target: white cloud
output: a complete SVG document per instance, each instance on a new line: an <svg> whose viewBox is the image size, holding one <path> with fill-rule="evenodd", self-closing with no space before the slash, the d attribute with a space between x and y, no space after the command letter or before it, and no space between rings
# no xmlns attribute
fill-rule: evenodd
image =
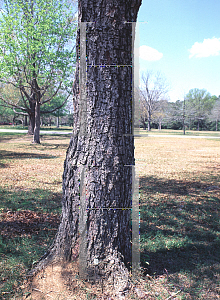
<svg viewBox="0 0 220 300"><path fill-rule="evenodd" d="M144 60L149 61L155 61L160 60L163 56L164 55L157 50L148 46L144 45L142 46L140 46L139 51L139 57Z"/></svg>
<svg viewBox="0 0 220 300"><path fill-rule="evenodd" d="M220 38L216 38L214 37L210 39L204 39L203 43L195 42L194 45L189 49L190 53L189 58L195 57L197 58L213 56L217 56L220 55Z"/></svg>

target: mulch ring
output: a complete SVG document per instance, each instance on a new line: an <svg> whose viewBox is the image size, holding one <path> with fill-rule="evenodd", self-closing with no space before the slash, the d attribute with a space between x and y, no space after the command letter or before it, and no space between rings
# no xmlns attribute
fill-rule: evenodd
<svg viewBox="0 0 220 300"><path fill-rule="evenodd" d="M53 230L57 230L60 222L60 218L58 214L36 212L29 210L23 210L19 211L8 211L0 214L0 227L1 235L6 237L11 236L9 237L16 236L21 236L24 234L30 234L35 233L35 234L41 230L47 230L45 231Z"/></svg>

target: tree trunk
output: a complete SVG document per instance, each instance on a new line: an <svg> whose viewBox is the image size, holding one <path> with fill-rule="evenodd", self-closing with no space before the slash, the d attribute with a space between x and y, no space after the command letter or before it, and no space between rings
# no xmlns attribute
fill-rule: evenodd
<svg viewBox="0 0 220 300"><path fill-rule="evenodd" d="M161 131L161 121L159 121L158 126L158 130Z"/></svg>
<svg viewBox="0 0 220 300"><path fill-rule="evenodd" d="M216 119L216 132L218 129L218 119Z"/></svg>
<svg viewBox="0 0 220 300"><path fill-rule="evenodd" d="M29 102L30 107L29 116L29 122L28 133L29 135L33 135L34 134L35 122L35 108L36 104L34 102L30 101Z"/></svg>
<svg viewBox="0 0 220 300"><path fill-rule="evenodd" d="M198 121L197 128L198 132L200 128L199 127L199 119Z"/></svg>
<svg viewBox="0 0 220 300"><path fill-rule="evenodd" d="M152 130L151 129L151 121L149 117L148 119L148 131Z"/></svg>
<svg viewBox="0 0 220 300"><path fill-rule="evenodd" d="M145 118L141 118L141 121L143 125L143 129L146 130L146 127Z"/></svg>
<svg viewBox="0 0 220 300"><path fill-rule="evenodd" d="M134 165L134 138L132 134L132 66L132 24L136 19L141 0L109 1L104 5L100 5L100 0L80 0L79 5L79 21L84 22L91 22L86 25L87 82L86 101L82 101L84 91L82 85L80 94L79 79L84 65L79 66L79 51L80 31L77 32L77 62L74 86L74 118L73 133L67 153L64 165L63 182L62 214L60 226L53 244L39 263L36 269L40 269L55 259L79 260L79 273L86 278L93 278L96 269L96 274L107 284L114 284L114 290L122 291L129 287L129 270L131 263L131 225L132 165ZM82 46L81 60L86 57Z"/></svg>
<svg viewBox="0 0 220 300"><path fill-rule="evenodd" d="M57 128L61 127L59 125L59 114L57 117Z"/></svg>
<svg viewBox="0 0 220 300"><path fill-rule="evenodd" d="M40 144L40 105L39 101L36 101L35 112L35 125L34 130L33 143L37 143Z"/></svg>
<svg viewBox="0 0 220 300"><path fill-rule="evenodd" d="M14 114L12 121L12 125L14 128L15 124L15 120L17 116L15 115Z"/></svg>

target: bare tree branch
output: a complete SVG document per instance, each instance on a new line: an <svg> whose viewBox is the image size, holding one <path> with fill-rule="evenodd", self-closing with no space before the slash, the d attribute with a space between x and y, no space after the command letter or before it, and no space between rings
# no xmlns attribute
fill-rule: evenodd
<svg viewBox="0 0 220 300"><path fill-rule="evenodd" d="M44 104L52 100L52 99L58 92L61 86L62 82L63 81L61 81L55 93L49 98L44 101L43 100L41 104Z"/></svg>
<svg viewBox="0 0 220 300"><path fill-rule="evenodd" d="M28 113L18 112L14 109L16 108L13 108L13 111L17 114L21 115L28 116Z"/></svg>

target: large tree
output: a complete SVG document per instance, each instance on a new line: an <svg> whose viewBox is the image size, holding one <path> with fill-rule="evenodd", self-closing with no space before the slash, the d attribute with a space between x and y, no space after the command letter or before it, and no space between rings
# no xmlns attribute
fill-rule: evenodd
<svg viewBox="0 0 220 300"><path fill-rule="evenodd" d="M74 87L74 120L73 133L67 153L64 166L63 181L62 215L61 222L55 239L52 245L39 262L35 270L36 271L44 267L55 259L74 260L79 260L79 271L82 277L93 277L96 267L98 274L106 284L114 283L115 290L122 291L129 287L129 271L132 256L131 249L131 231L132 165L134 165L134 138L132 132L132 67L132 22L136 22L138 11L142 0L113 0L109 1L91 0L79 0L79 14L78 19L80 27L77 32L77 61ZM86 54L87 56L87 78L86 85L83 76L86 70Z"/></svg>
<svg viewBox="0 0 220 300"><path fill-rule="evenodd" d="M19 90L21 99L13 103L0 92L0 96L4 103L19 110L19 112L28 113L30 120L30 128L34 130L34 137L33 142L40 143L39 130L40 132L40 110L42 105L52 100L59 90L67 90L71 91L70 77L73 72L73 68L75 60L74 53L74 35L75 27L73 22L73 5L62 0L5 0L2 7L0 21L0 79L2 86L7 85L12 85ZM44 97L51 86L54 90L54 94L48 98Z"/></svg>

